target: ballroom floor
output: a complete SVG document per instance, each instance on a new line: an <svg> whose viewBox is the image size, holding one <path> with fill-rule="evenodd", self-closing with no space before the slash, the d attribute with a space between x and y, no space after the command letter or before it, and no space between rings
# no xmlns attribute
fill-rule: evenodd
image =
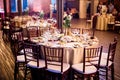
<svg viewBox="0 0 120 80"><path fill-rule="evenodd" d="M3 41L2 39L1 30L0 33L0 47L1 45L0 50L0 59L3 59L0 61L0 73L3 72L5 72L1 75L0 76L0 80L11 80L13 79L14 67L14 62L13 58L12 53L9 46L6 42L7 41ZM120 51L120 34L116 33L112 31L98 31L98 29L95 33L95 35L99 40L100 44L103 45L104 48L103 49L104 52L107 52L108 46L111 41L113 41L113 39L116 35L118 38L118 42L116 51L115 60L115 80L120 80L120 69L119 71L120 63L120 53L119 55ZM86 20L74 19L72 22L72 27L90 27L90 25L88 26L86 26ZM4 54L8 54L7 58L5 55L4 57ZM8 77L6 78L3 76L7 76L8 74ZM2 60L5 62L1 62ZM100 79L103 80L105 79Z"/></svg>

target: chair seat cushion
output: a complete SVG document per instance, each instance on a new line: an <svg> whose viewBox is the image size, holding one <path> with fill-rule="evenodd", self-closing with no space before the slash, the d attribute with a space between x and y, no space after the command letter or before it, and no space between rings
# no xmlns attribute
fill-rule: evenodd
<svg viewBox="0 0 120 80"><path fill-rule="evenodd" d="M25 56L23 55L18 55L17 58L17 62L25 62ZM35 58L27 57L29 59L33 59ZM31 55L30 54L30 56L31 56Z"/></svg>
<svg viewBox="0 0 120 80"><path fill-rule="evenodd" d="M107 59L108 53L102 52L102 54L101 58L103 59Z"/></svg>
<svg viewBox="0 0 120 80"><path fill-rule="evenodd" d="M83 73L83 63L78 63L80 64L76 64L72 65L72 69L73 69L80 73L85 74L89 74L96 73L97 72L97 68L93 65L90 64L92 63L85 63L88 65L92 65L90 66L85 66L85 73Z"/></svg>
<svg viewBox="0 0 120 80"><path fill-rule="evenodd" d="M23 55L18 55L17 58L17 62L25 62L25 56Z"/></svg>
<svg viewBox="0 0 120 80"><path fill-rule="evenodd" d="M61 66L52 65L48 65L47 71L48 70L50 72L57 73L61 73ZM71 66L67 63L63 63L63 73L69 69L70 67ZM59 62L58 64L60 64Z"/></svg>
<svg viewBox="0 0 120 80"><path fill-rule="evenodd" d="M100 67L105 67L107 63L107 59L101 59ZM110 60L108 63L108 66L111 66L112 64L112 62Z"/></svg>
<svg viewBox="0 0 120 80"><path fill-rule="evenodd" d="M39 67L37 67L37 62L33 61L28 62L27 65L28 66L34 68L44 68L45 66L45 61L43 60L39 60Z"/></svg>
<svg viewBox="0 0 120 80"><path fill-rule="evenodd" d="M100 66L101 67L105 67L107 64L107 58L103 57L102 59L101 57ZM94 58L93 60L95 60L91 62L91 64L96 65L98 64L98 58ZM111 66L112 62L110 60L108 63L108 66Z"/></svg>
<svg viewBox="0 0 120 80"><path fill-rule="evenodd" d="M102 52L102 54L101 58L103 59L107 59L108 55L108 53L104 52ZM111 58L111 55L108 57Z"/></svg>
<svg viewBox="0 0 120 80"><path fill-rule="evenodd" d="M120 26L120 24L115 24L115 26Z"/></svg>

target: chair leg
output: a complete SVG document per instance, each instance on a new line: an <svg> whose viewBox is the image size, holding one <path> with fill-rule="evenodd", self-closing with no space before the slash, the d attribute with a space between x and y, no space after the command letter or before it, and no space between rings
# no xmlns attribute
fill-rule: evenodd
<svg viewBox="0 0 120 80"><path fill-rule="evenodd" d="M74 74L72 68L70 71L70 77L69 75L70 79L69 77L70 80L74 80L73 77L74 79Z"/></svg>
<svg viewBox="0 0 120 80"><path fill-rule="evenodd" d="M62 75L62 80L67 80L63 77Z"/></svg>
<svg viewBox="0 0 120 80"><path fill-rule="evenodd" d="M19 64L15 63L14 74L14 80L17 80L18 69L18 65Z"/></svg>
<svg viewBox="0 0 120 80"><path fill-rule="evenodd" d="M25 68L24 79L25 80L26 80L27 72L27 65Z"/></svg>
<svg viewBox="0 0 120 80"><path fill-rule="evenodd" d="M3 30L3 32L2 36L4 40L9 41L9 40L10 34L9 36L10 32L9 30Z"/></svg>
<svg viewBox="0 0 120 80"><path fill-rule="evenodd" d="M114 64L112 64L111 68L111 72L112 80L114 80Z"/></svg>
<svg viewBox="0 0 120 80"><path fill-rule="evenodd" d="M74 80L75 79L74 74L74 70L71 70L71 80Z"/></svg>
<svg viewBox="0 0 120 80"><path fill-rule="evenodd" d="M56 75L52 75L52 80L56 80ZM61 80L61 76L60 78L57 79L59 80L60 79Z"/></svg>
<svg viewBox="0 0 120 80"><path fill-rule="evenodd" d="M85 80L85 76L83 75L82 74L82 79Z"/></svg>
<svg viewBox="0 0 120 80"><path fill-rule="evenodd" d="M108 80L108 68L106 68L106 80Z"/></svg>
<svg viewBox="0 0 120 80"><path fill-rule="evenodd" d="M100 80L99 75L96 75L95 78L93 77L94 80Z"/></svg>
<svg viewBox="0 0 120 80"><path fill-rule="evenodd" d="M97 80L101 79L99 77L99 71L98 71L95 77L96 77L96 80Z"/></svg>

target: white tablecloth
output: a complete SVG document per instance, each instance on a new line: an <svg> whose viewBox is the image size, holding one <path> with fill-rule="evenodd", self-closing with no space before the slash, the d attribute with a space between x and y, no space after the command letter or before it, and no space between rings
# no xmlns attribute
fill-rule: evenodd
<svg viewBox="0 0 120 80"><path fill-rule="evenodd" d="M73 64L80 63L82 61L83 57L83 50L85 46L91 47L95 47L98 46L99 41L96 39L93 41L92 40L92 45L87 44L83 43L86 41L80 42L70 42L66 43L62 44L64 43L61 44L57 41L43 42L44 43L38 42L36 41L38 40L31 39L32 41L37 43L37 44L50 46L53 47L64 47L64 57L63 61L66 63L68 63L72 65ZM80 45L76 47L75 45L77 45L75 44ZM44 57L44 54L41 55Z"/></svg>
<svg viewBox="0 0 120 80"><path fill-rule="evenodd" d="M98 30L107 30L108 29L108 25L107 27L108 23L113 22L114 22L114 17L112 15L108 14L103 14L105 15L99 15L97 19L97 23L96 28Z"/></svg>

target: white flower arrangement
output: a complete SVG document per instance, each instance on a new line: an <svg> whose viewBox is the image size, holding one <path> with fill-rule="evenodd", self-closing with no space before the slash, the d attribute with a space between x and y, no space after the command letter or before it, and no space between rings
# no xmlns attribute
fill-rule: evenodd
<svg viewBox="0 0 120 80"><path fill-rule="evenodd" d="M25 12L27 16L29 13L29 7L26 7Z"/></svg>
<svg viewBox="0 0 120 80"><path fill-rule="evenodd" d="M69 28L71 24L72 16L72 14L70 14L64 13L63 19L63 23L64 27Z"/></svg>
<svg viewBox="0 0 120 80"><path fill-rule="evenodd" d="M104 14L108 13L107 12L107 7L104 5L102 5L101 13Z"/></svg>

